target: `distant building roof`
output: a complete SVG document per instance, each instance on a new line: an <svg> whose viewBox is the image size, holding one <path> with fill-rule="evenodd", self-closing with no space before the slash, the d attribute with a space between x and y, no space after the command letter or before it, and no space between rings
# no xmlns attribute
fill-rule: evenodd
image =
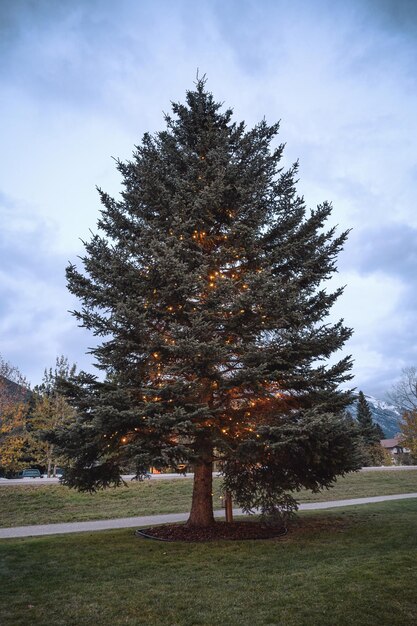
<svg viewBox="0 0 417 626"><path fill-rule="evenodd" d="M403 447L402 446L401 439L400 437L397 437L389 439L384 439L380 441L381 446L387 449L392 448L399 446Z"/></svg>

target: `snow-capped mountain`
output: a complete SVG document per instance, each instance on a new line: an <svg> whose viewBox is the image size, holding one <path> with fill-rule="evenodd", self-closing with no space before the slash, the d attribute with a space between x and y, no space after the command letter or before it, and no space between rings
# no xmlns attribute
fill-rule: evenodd
<svg viewBox="0 0 417 626"><path fill-rule="evenodd" d="M400 430L399 423L401 420L401 412L396 407L374 397L373 396L365 395L365 397L371 410L374 422L380 425L385 434L386 438L393 438ZM348 409L352 416L356 418L357 406L356 408L357 402L356 399Z"/></svg>

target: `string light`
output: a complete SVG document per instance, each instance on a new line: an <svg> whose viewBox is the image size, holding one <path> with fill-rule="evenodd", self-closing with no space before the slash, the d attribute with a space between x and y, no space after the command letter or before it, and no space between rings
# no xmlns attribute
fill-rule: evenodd
<svg viewBox="0 0 417 626"><path fill-rule="evenodd" d="M227 439L251 437L261 438L260 434L254 432L254 426L264 413L279 405L280 392L276 391L279 386L268 380L263 380L265 397L253 399L247 398L253 393L248 389L243 389L238 386L228 391L214 392L220 386L216 380L211 382L212 396L216 402L221 402L224 395L225 405L232 412L227 415L222 414L211 421L206 420L204 426L228 435ZM251 283L242 282L254 272L260 273L264 270L247 267L246 262L237 254L234 244L229 252L233 257L217 269L212 268L209 272L199 276L204 286L201 293L189 300L183 305L165 305L166 311L171 313L182 308L187 312L200 310L200 302L209 296L207 288L214 289L218 284L218 279L233 279L236 291L248 290ZM165 372L165 363L154 363L149 395L142 396L144 402L159 402L163 399L155 394L157 390L170 384L171 376ZM176 235L180 241L190 237L204 248L205 252L210 251L214 245L221 246L221 241L229 238L227 234L211 234L206 240L207 232L196 230L191 233ZM175 345L175 340L170 337L168 325L172 319L166 316L167 326L159 331L165 344ZM232 311L230 305L223 303L221 313L224 320L236 316L236 309ZM226 328L224 343L228 345L235 343L240 346L240 338L227 335L234 330ZM239 366L239 358L233 347L226 351L230 356L232 369ZM262 311L262 306L238 310L240 315L258 310L258 316ZM172 411L174 400L165 398L163 402L166 411ZM162 347L162 352L155 351L150 355L158 362L165 353ZM126 444L129 440L127 435L118 440ZM176 351L168 350L166 354L175 357ZM264 325L268 315L259 315ZM256 408L251 419L251 412L245 408ZM148 416L139 416L139 420L149 420ZM229 217L234 217L233 211L227 210ZM144 425L140 428L133 428L136 432L148 426ZM220 427L226 422L230 421L228 427ZM158 290L154 288L152 294L157 295ZM174 236L174 230L170 229L169 234ZM144 308L148 308L148 301L145 301ZM242 422L235 421L239 415ZM165 308L161 302L161 312ZM198 306L189 307L195 302ZM197 353L197 357L201 357L201 353ZM150 298L150 303L156 301ZM152 425L152 418L148 424ZM175 380L174 374L171 380Z"/></svg>

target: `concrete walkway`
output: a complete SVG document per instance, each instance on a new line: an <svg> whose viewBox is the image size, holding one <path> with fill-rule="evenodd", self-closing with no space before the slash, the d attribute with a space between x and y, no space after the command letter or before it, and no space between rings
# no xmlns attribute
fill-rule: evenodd
<svg viewBox="0 0 417 626"><path fill-rule="evenodd" d="M182 522L188 519L188 513L157 515L104 520L28 526L8 528L0 528L0 539L38 536L84 532L93 532L103 530L144 527L160 524ZM417 493L380 496L312 503L301 504L299 510L303 511L310 510L318 510L396 500L417 498ZM224 510L214 512L215 517L220 518L224 516ZM234 509L234 515L242 515L242 510Z"/></svg>

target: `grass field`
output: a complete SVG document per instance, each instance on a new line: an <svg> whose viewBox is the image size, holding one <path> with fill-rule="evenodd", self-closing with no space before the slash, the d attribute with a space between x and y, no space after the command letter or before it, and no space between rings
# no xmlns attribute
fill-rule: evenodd
<svg viewBox="0 0 417 626"><path fill-rule="evenodd" d="M3 540L0 544L0 620L3 626L67 626L71 625L134 626L415 626L417 619L416 577L417 573L417 499L337 510L332 512L301 514L299 524L286 537L276 540L237 542L217 542L204 544L164 543L135 538L132 531L124 530L16 540Z"/></svg>
<svg viewBox="0 0 417 626"><path fill-rule="evenodd" d="M127 487L121 487L92 494L83 494L59 485L7 486L0 487L0 527L91 520L189 511L191 501L192 479L180 479L171 481L165 480L146 481L142 483L130 482ZM317 501L413 492L417 492L417 470L405 471L382 471L354 473L339 479L333 488L319 494L303 491L296 495L300 502ZM215 508L220 508L220 479L215 480L214 501Z"/></svg>

